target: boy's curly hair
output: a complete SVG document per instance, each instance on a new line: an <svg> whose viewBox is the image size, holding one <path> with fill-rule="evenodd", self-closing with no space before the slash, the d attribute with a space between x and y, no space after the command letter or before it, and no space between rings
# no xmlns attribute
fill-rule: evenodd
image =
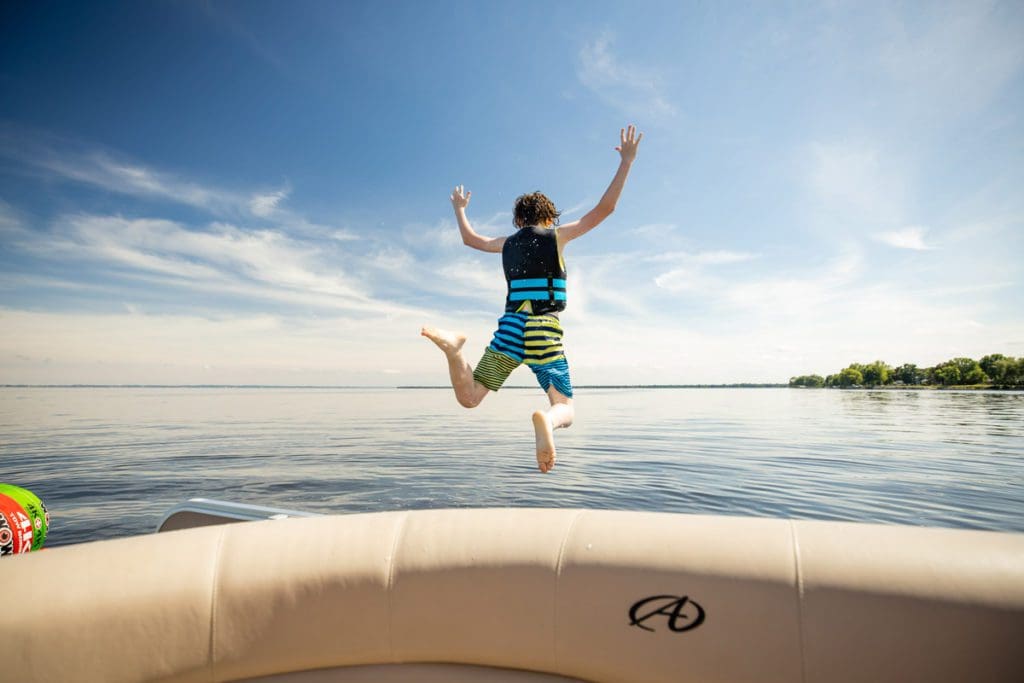
<svg viewBox="0 0 1024 683"><path fill-rule="evenodd" d="M560 213L548 197L538 191L528 194L524 194L518 197L515 202L514 216L513 223L518 228L536 225L542 225L550 220L557 226Z"/></svg>

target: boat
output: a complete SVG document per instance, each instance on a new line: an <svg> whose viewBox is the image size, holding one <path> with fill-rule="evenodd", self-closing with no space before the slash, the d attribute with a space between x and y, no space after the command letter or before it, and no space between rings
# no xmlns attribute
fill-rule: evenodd
<svg viewBox="0 0 1024 683"><path fill-rule="evenodd" d="M930 681L1024 681L1024 534L853 523L580 509L453 509L317 515L198 499L165 514L160 533L60 547L3 559L0 567L0 679L22 682L257 681L264 683L358 683L373 681L528 683L579 681L603 683Z"/></svg>

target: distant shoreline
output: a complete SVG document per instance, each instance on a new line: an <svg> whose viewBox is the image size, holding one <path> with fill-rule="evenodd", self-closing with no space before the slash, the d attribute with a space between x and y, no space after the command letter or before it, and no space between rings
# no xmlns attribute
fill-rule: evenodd
<svg viewBox="0 0 1024 683"><path fill-rule="evenodd" d="M734 384L668 384L646 385L575 385L573 389L678 389L683 388L687 389L752 388L788 388L788 384L778 383L738 383ZM408 385L396 387L400 389L444 389L451 390L451 386L431 385ZM510 389L520 389L525 390L534 389L538 387L527 385L517 385L515 386L503 386L501 390Z"/></svg>
<svg viewBox="0 0 1024 683"><path fill-rule="evenodd" d="M119 388L154 389L354 389L451 390L451 386L441 385L410 385L394 386L372 385L302 385L214 384L179 385L161 384L0 384L0 388L64 388L69 389L92 388L115 389ZM675 384L653 385L576 385L576 389L665 389L688 388L787 388L788 384L778 383L738 383L734 384ZM538 388L530 385L509 385L501 389L529 390Z"/></svg>
<svg viewBox="0 0 1024 683"><path fill-rule="evenodd" d="M847 387L815 387L793 386L788 387L795 389L818 389L848 391L954 391L1022 391L1021 387L1005 386L987 384L969 385L890 385L855 386Z"/></svg>
<svg viewBox="0 0 1024 683"><path fill-rule="evenodd" d="M840 387L815 387L793 386L783 383L734 383L730 384L676 384L630 385L615 384L605 385L577 385L574 389L610 389L614 390L659 389L777 389L782 388L798 390L805 389L852 391L1022 391L1020 387L1010 387L991 385L891 385ZM234 384L218 385L214 384L180 385L158 384L0 384L1 389L216 389L306 389L329 390L451 390L451 386L437 385L406 385L394 386L372 385L278 385ZM536 386L525 385L504 386L501 390L536 390Z"/></svg>

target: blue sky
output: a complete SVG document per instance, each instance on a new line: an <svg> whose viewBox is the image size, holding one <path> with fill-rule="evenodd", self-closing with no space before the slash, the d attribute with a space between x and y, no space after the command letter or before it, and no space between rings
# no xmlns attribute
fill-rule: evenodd
<svg viewBox="0 0 1024 683"><path fill-rule="evenodd" d="M511 232L511 202L524 191L543 190L572 220L594 205L616 170L618 128L634 122L646 135L617 211L600 228L567 247L570 296L565 341L576 384L774 381L876 359L929 365L955 356L1024 355L1024 7L1018 3L665 3L399 2L351 3L181 2L141 3L4 3L0 13L0 383L442 384L448 380L443 358L418 332L423 323L465 330L474 363L503 307L500 258L462 247L447 196L456 183L473 190L469 218L487 236Z"/></svg>

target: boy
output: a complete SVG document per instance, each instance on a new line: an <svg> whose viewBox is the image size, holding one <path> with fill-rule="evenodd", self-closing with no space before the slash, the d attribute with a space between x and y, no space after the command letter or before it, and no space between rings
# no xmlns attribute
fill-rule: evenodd
<svg viewBox="0 0 1024 683"><path fill-rule="evenodd" d="M553 430L570 426L574 416L570 376L561 341L562 333L557 314L566 307L566 273L562 256L565 245L600 224L615 208L643 136L632 124L620 131L620 164L614 177L598 204L579 220L558 226L559 213L547 197L538 192L516 198L514 221L518 232L507 237L490 238L479 235L471 227L465 211L472 195L459 185L450 196L464 245L487 252L501 253L508 289L505 311L491 341L474 371L460 352L466 340L465 334L424 326L420 333L435 343L447 357L451 381L458 402L469 409L477 406L490 391L497 391L515 368L522 362L530 367L550 401L549 410L536 410L532 416L536 441L536 458L540 472L547 473L555 464Z"/></svg>

